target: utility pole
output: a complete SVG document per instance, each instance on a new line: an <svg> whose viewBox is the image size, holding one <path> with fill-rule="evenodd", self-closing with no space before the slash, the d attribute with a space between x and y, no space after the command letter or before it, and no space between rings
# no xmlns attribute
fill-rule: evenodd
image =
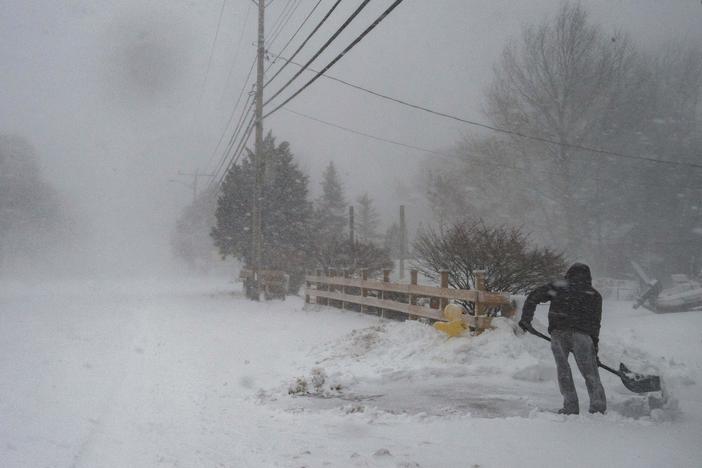
<svg viewBox="0 0 702 468"><path fill-rule="evenodd" d="M255 99L255 179L252 206L252 269L254 282L251 299L260 301L261 283L260 271L262 264L262 254L263 238L261 218L262 200L262 188L264 165L262 150L263 142L263 98L264 64L265 49L264 42L265 0L252 1L258 5L258 30L257 53L257 75Z"/></svg>
<svg viewBox="0 0 702 468"><path fill-rule="evenodd" d="M215 174L203 174L199 172L199 169L196 169L194 173L189 173L178 171L178 175L183 176L193 177L193 181L192 184L181 183L192 189L193 195L193 204L196 200L198 195L198 181L200 177L215 177ZM180 182L173 179L170 180L173 182Z"/></svg>
<svg viewBox="0 0 702 468"><path fill-rule="evenodd" d="M200 169L195 169L195 172L186 172L178 171L178 175L186 176L194 178L193 179L192 185L177 179L169 179L168 182L175 182L179 184L183 185L187 187L193 191L193 204L197 199L197 195L198 179L201 177L214 177L216 174L200 174Z"/></svg>

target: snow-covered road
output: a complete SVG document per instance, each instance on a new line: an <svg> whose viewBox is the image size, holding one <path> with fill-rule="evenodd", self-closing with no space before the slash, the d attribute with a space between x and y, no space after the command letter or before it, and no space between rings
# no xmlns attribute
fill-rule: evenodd
<svg viewBox="0 0 702 468"><path fill-rule="evenodd" d="M629 310L627 303L608 306L601 350L605 359L659 365L680 404L680 413L672 411L652 418L644 414L625 415L635 402L614 377L604 377L612 410L605 416L564 417L537 410L559 405L548 347L535 338L515 337L505 328L478 337L449 340L421 323L380 322L374 317L330 309L304 310L299 298L256 305L231 292L235 286L217 279L62 282L41 285L5 284L0 286L0 461L2 467L150 467L154 466L211 467L420 466L424 467L585 466L700 466L702 423L702 313L659 315ZM288 389L298 376L308 380L313 396L289 396ZM579 385L583 405L587 404L583 385ZM315 376L319 379L319 392L312 388Z"/></svg>

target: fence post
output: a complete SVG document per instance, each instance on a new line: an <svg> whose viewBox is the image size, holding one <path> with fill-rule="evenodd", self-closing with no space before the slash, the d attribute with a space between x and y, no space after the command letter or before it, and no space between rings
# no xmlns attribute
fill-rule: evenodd
<svg viewBox="0 0 702 468"><path fill-rule="evenodd" d="M349 269L345 267L342 271L342 276L343 274L344 279L348 279L350 276ZM346 295L347 293L347 289L346 284L342 285L342 294ZM346 310L346 302L342 300L342 310Z"/></svg>
<svg viewBox="0 0 702 468"><path fill-rule="evenodd" d="M366 268L362 268L361 271L361 276L362 282L366 282L368 279L368 269ZM368 294L368 290L364 287L362 287L361 290L361 294L363 298L366 298ZM361 313L366 312L366 306L363 304L361 304Z"/></svg>
<svg viewBox="0 0 702 468"><path fill-rule="evenodd" d="M332 293L335 292L335 286L330 282L328 283L327 284L327 290ZM329 271L329 277L332 278L336 277L336 269L334 268L330 268ZM333 299L329 300L330 304L334 307L336 307L335 302Z"/></svg>
<svg viewBox="0 0 702 468"><path fill-rule="evenodd" d="M383 269L383 282L385 283L389 283L390 279L390 274L392 270L390 269ZM383 290L381 290L381 299L384 300L386 299L386 292ZM384 309L381 308L380 313L381 317L385 318L384 317Z"/></svg>
<svg viewBox="0 0 702 468"><path fill-rule="evenodd" d="M442 270L440 273L440 287L443 289L448 289L449 284L448 279L449 281L449 271L447 270ZM444 297L440 298L440 311L443 311L447 304L448 304L448 300Z"/></svg>
<svg viewBox="0 0 702 468"><path fill-rule="evenodd" d="M483 270L475 270L475 275L476 289L481 291L485 291L486 289L486 276L485 278L486 272Z"/></svg>
<svg viewBox="0 0 702 468"><path fill-rule="evenodd" d="M475 284L478 296L476 300L476 315L484 315L485 306L479 303L479 296L481 291L485 291L486 287L485 282L486 282L485 277L485 271L481 270L477 270L475 273Z"/></svg>
<svg viewBox="0 0 702 468"><path fill-rule="evenodd" d="M416 286L418 282L418 272L416 269L412 269L411 271L410 269L410 288L411 290L411 286ZM411 305L416 305L416 296L414 295L410 292L408 295L408 303ZM411 314L409 314L409 319L417 318Z"/></svg>
<svg viewBox="0 0 702 468"><path fill-rule="evenodd" d="M322 284L320 280L321 280L322 276L322 270L321 268L317 268L315 272L318 281L316 283L316 289L318 292L322 290ZM321 305L323 302L323 298L321 298L317 295L316 297L315 295L315 303Z"/></svg>
<svg viewBox="0 0 702 468"><path fill-rule="evenodd" d="M310 276L310 271L306 269L305 274L306 275L305 282L305 303L308 304L310 303L310 297L309 292L311 285L310 281L308 280L308 276Z"/></svg>
<svg viewBox="0 0 702 468"><path fill-rule="evenodd" d="M476 270L474 274L475 274L475 281L476 297L475 308L476 328L478 332L482 332L484 329L484 319L480 317L485 315L485 306L480 303L480 293L485 290L485 271L481 270Z"/></svg>

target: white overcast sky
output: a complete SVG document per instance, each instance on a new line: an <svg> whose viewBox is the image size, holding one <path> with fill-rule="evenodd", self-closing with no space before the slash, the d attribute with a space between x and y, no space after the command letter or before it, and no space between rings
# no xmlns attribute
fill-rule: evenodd
<svg viewBox="0 0 702 468"><path fill-rule="evenodd" d="M191 193L180 184L170 183L178 171L210 170L220 155L212 155L255 52L255 8L250 0L227 0L207 80L203 87L222 0L91 0L0 0L0 132L22 134L37 148L47 177L68 196L91 221L94 233L117 254L154 252L153 258L166 255L168 236L178 210L188 202ZM330 74L391 95L476 120L482 120L482 94L491 76L491 67L508 39L517 36L522 25L554 13L558 0L406 0L385 21L339 63ZM303 168L312 176L312 191L317 191L319 172L332 159L345 177L349 197L368 191L385 208L400 204L392 190L397 181L412 181L421 153L354 136L280 111L265 123L279 139L289 140ZM365 132L429 148L449 147L471 128L382 101L322 78L288 106L293 109ZM699 0L593 0L581 2L599 23L628 32L639 45L654 45L670 39L702 44L702 5ZM375 0L315 65L326 64L388 5L391 0ZM313 52L359 2L345 0L328 25L307 47ZM299 9L270 51L277 51L317 0L303 0ZM268 10L268 24L272 26L287 0L273 0ZM325 0L303 31L308 31L333 1Z"/></svg>

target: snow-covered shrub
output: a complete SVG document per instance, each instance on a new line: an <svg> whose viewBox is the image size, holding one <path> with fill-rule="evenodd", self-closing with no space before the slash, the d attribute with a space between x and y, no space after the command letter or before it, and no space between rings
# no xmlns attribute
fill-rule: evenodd
<svg viewBox="0 0 702 468"><path fill-rule="evenodd" d="M309 377L299 376L288 386L288 394L293 395L310 395L325 396L340 392L342 388L341 383L329 383L326 371L320 367L316 367L311 369Z"/></svg>
<svg viewBox="0 0 702 468"><path fill-rule="evenodd" d="M308 393L308 385L307 380L303 377L297 377L293 383L291 383L288 389L288 394L295 395L303 395Z"/></svg>
<svg viewBox="0 0 702 468"><path fill-rule="evenodd" d="M326 381L326 374L323 368L316 367L318 368L312 368L311 373L310 381L316 393L320 393L323 389L323 387Z"/></svg>
<svg viewBox="0 0 702 468"><path fill-rule="evenodd" d="M565 270L566 264L563 255L546 248L538 248L530 245L528 236L518 228L503 226L489 226L481 222L471 224L463 222L438 230L426 228L419 232L414 247L419 271L429 278L438 279L442 270L449 270L449 285L454 288L467 289L475 289L475 271L486 270L486 290L491 291L500 291L515 294L526 293L535 287L561 276Z"/></svg>

